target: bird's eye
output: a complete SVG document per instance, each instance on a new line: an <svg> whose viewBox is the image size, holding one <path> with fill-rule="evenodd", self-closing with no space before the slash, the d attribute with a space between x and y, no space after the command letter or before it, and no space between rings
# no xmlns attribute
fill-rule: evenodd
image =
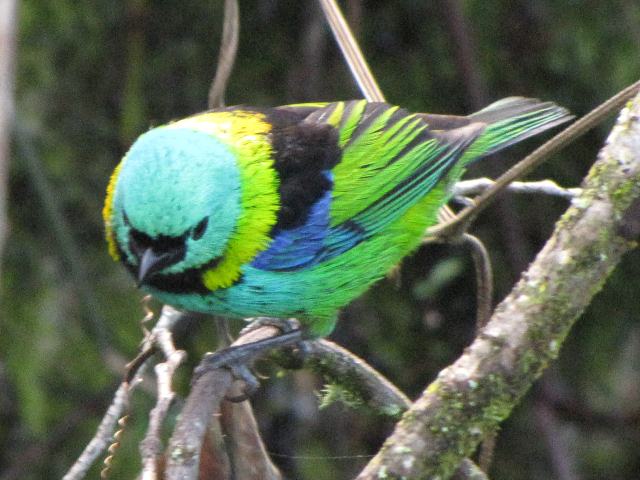
<svg viewBox="0 0 640 480"><path fill-rule="evenodd" d="M206 230L208 223L208 217L205 217L204 219L199 222L197 226L193 229L192 236L193 240L198 240L202 237Z"/></svg>

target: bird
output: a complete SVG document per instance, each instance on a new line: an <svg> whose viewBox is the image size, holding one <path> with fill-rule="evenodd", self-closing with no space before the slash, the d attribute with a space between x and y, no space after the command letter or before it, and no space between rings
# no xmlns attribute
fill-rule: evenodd
<svg viewBox="0 0 640 480"><path fill-rule="evenodd" d="M470 163L572 119L568 111L556 104L523 97L508 97L467 116L414 113L388 103L359 100L294 104L271 108L239 106L209 110L153 128L137 138L114 171L108 185L103 214L109 253L130 271L140 288L160 301L183 310L214 314L232 318L296 318L307 339L326 336L333 330L339 311L419 247L427 228L437 223L437 211L451 199L451 189Z"/></svg>

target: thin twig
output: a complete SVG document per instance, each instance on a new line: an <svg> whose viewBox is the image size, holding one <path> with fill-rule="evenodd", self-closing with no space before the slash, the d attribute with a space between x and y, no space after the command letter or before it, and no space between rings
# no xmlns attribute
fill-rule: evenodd
<svg viewBox="0 0 640 480"><path fill-rule="evenodd" d="M5 0L0 3L0 259L1 260L5 240L8 234L8 220L7 209L9 160L10 154L10 138L14 117L14 91L15 57L17 14L17 0Z"/></svg>
<svg viewBox="0 0 640 480"><path fill-rule="evenodd" d="M458 236L467 230L470 224L494 199L509 183L527 174L554 153L565 147L571 142L578 138L592 128L600 123L613 112L618 110L636 94L640 88L640 80L615 95L584 116L537 149L514 166L496 180L494 185L478 197L472 207L467 207L452 220L433 227L429 231L430 235L450 238Z"/></svg>
<svg viewBox="0 0 640 480"><path fill-rule="evenodd" d="M338 44L349 67L353 76L364 96L367 100L372 102L376 101L381 102L385 101L384 96L375 80L358 44L352 34L340 9L334 0L319 0L321 6Z"/></svg>
<svg viewBox="0 0 640 480"><path fill-rule="evenodd" d="M196 379L173 434L168 451L167 478L193 478L198 469L199 458L206 426L213 413L219 410L221 402L231 386L232 378L228 370L223 368L207 373ZM363 361L341 347L326 340L306 342L304 364L317 371L331 381L337 383L354 392L377 411L390 415L397 416L410 405L410 401L393 385ZM280 331L272 326L264 326L241 336L233 345L244 344L279 335ZM289 359L283 355L274 356L283 364L287 364Z"/></svg>
<svg viewBox="0 0 640 480"><path fill-rule="evenodd" d="M486 324L491 316L493 300L493 274L489 255L483 243L476 237L470 234L466 234L462 237L465 244L469 246L471 250L476 272L477 307L476 332L479 332Z"/></svg>
<svg viewBox="0 0 640 480"><path fill-rule="evenodd" d="M235 61L239 42L239 29L240 29L238 0L225 0L223 32L215 77L213 81L209 92L208 103L209 108L224 107L224 97L230 75L231 75Z"/></svg>
<svg viewBox="0 0 640 480"><path fill-rule="evenodd" d="M95 462L103 453L111 443L119 420L128 407L130 398L133 391L139 383L138 376L142 374L144 368L141 368L136 379L130 383L125 382L121 383L113 398L112 402L100 423L95 435L72 466L68 472L64 475L63 480L79 480L84 478L91 467Z"/></svg>
<svg viewBox="0 0 640 480"><path fill-rule="evenodd" d="M344 58L352 73L365 99L371 102L386 102L385 98L376 81L361 50L350 29L340 9L335 0L319 0L324 13L331 28L335 38L343 54ZM438 215L441 222L449 221L455 217L452 211L445 205L440 210Z"/></svg>
<svg viewBox="0 0 640 480"><path fill-rule="evenodd" d="M146 362L155 351L160 348L157 341L157 337L162 337L166 343L167 336L163 334L157 334L158 329L171 330L180 320L181 313L174 309L167 307L153 331L148 333L144 339L140 354L127 365L127 372L123 381L114 395L112 402L101 422L96 433L81 455L62 480L78 480L84 478L89 468L111 443L118 421L127 407L134 389L141 385L146 367ZM150 314L148 310L144 320L148 320Z"/></svg>
<svg viewBox="0 0 640 480"><path fill-rule="evenodd" d="M539 194L564 198L569 200L577 196L582 192L581 188L563 188L552 181L548 180L525 182L515 181L510 183L506 188L509 192L525 194ZM480 194L491 188L495 185L495 181L488 178L475 179L460 181L455 184L452 189L454 198L456 197L461 198ZM471 200L472 205L475 202Z"/></svg>
<svg viewBox="0 0 640 480"><path fill-rule="evenodd" d="M161 436L163 424L171 404L175 396L172 386L173 376L176 370L182 363L186 356L185 351L175 349L172 336L172 330L181 317L182 313L169 306L165 305L162 310L158 322L151 332L151 342L156 343L165 356L165 361L156 365L155 370L157 381L157 401L149 416L149 424L146 435L140 445L143 468L141 478L145 480L158 480L158 462L163 452Z"/></svg>
<svg viewBox="0 0 640 480"><path fill-rule="evenodd" d="M323 376L325 380L348 390L350 394L354 395L376 413L397 417L411 406L411 400L407 397L392 383L367 363L349 351L329 340L322 339L317 341L307 342L304 359L304 367L308 367ZM464 459L456 473L456 480L486 480L487 478L477 465L468 459Z"/></svg>

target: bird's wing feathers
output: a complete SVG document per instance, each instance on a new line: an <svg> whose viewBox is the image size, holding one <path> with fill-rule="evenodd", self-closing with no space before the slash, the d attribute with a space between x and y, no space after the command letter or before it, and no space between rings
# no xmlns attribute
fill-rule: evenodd
<svg viewBox="0 0 640 480"><path fill-rule="evenodd" d="M432 133L425 122L419 116L383 103L369 103L365 101L319 104L305 119L304 123L329 124L337 129L339 146L343 152L340 162L327 174L334 184L329 196L322 196L302 227L276 232L270 247L255 260L254 267L270 270L289 270L310 266L341 254L374 235L399 218L413 205L427 194L448 171L469 144L474 141L484 128L484 124L477 123L447 132ZM300 105L286 108L310 108L312 106Z"/></svg>

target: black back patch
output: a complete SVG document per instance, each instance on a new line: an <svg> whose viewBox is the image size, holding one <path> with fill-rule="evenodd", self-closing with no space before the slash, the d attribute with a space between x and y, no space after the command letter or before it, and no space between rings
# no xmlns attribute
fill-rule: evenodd
<svg viewBox="0 0 640 480"><path fill-rule="evenodd" d="M272 144L275 156L275 167L280 179L279 193L281 200L281 206L274 229L290 229L304 224L312 207L333 184L323 172L334 167L341 160L341 150L338 144L338 131L331 125L300 121L298 116L285 111L277 111L268 117L272 125Z"/></svg>

